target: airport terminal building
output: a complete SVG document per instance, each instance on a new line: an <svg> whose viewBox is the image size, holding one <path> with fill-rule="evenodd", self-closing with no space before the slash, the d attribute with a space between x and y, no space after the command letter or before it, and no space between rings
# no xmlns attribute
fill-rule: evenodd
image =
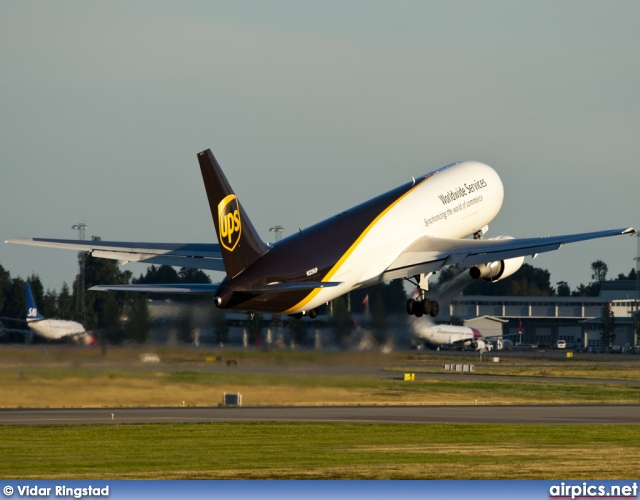
<svg viewBox="0 0 640 500"><path fill-rule="evenodd" d="M460 296L452 300L449 309L450 316L468 322L475 318L488 317L498 319L504 336L509 335L513 341L526 344L553 345L559 340L565 340L568 347L598 349L602 347L601 335L602 329L602 308L608 302L615 317L615 337L614 346L616 350L630 349L639 343L634 334L635 321L640 319L638 312L639 302L636 297L636 281L619 280L603 283L599 297L526 297L504 296Z"/></svg>

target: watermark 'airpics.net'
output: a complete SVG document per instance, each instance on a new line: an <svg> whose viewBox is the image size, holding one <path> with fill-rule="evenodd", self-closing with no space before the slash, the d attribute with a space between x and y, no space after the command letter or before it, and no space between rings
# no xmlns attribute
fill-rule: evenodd
<svg viewBox="0 0 640 500"><path fill-rule="evenodd" d="M592 484L585 482L578 484L566 484L563 482L558 485L554 485L549 488L549 498L560 499L594 499L601 498L612 499L617 498L622 499L633 498L637 498L638 494L638 488L636 483L621 485L614 485Z"/></svg>

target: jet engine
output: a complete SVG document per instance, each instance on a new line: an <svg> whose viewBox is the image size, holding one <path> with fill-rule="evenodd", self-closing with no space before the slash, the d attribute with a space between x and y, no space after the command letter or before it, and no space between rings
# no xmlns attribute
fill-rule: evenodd
<svg viewBox="0 0 640 500"><path fill-rule="evenodd" d="M486 342L482 339L477 339L470 343L471 348L475 351L483 351L487 350L487 342Z"/></svg>
<svg viewBox="0 0 640 500"><path fill-rule="evenodd" d="M474 279L482 279L488 282L495 282L512 275L524 264L524 256L487 263L488 264L482 264L469 268L469 274ZM491 239L513 239L511 236L499 236Z"/></svg>

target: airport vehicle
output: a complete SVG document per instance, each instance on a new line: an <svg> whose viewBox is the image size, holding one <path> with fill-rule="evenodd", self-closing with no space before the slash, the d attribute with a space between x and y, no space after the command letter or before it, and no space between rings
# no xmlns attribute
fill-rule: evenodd
<svg viewBox="0 0 640 500"><path fill-rule="evenodd" d="M564 340L557 340L556 343L556 349L565 349L566 347L566 341Z"/></svg>
<svg viewBox="0 0 640 500"><path fill-rule="evenodd" d="M541 238L483 237L503 204L504 188L498 174L488 165L473 161L450 164L408 182L396 188L270 245L262 241L210 150L197 154L219 244L143 243L69 240L38 238L12 238L7 241L13 243L87 251L93 256L129 262L138 262L195 268L225 272L226 276L220 284L96 285L92 290L117 290L162 293L210 294L218 307L238 311L317 316L319 306L354 289L397 278L408 279L420 288L420 297L407 301L407 313L419 316L438 316L439 303L427 297L429 276L448 265L467 267L472 278L497 281L513 274L521 267L525 256L555 250L568 243L635 232L630 228Z"/></svg>
<svg viewBox="0 0 640 500"><path fill-rule="evenodd" d="M418 340L425 343L430 347L437 349L446 346L454 346L458 349L462 350L466 347L470 347L474 350L492 350L493 346L484 338L479 330L470 327L445 324L435 324L428 320L414 317L409 319L409 328Z"/></svg>
<svg viewBox="0 0 640 500"><path fill-rule="evenodd" d="M495 350L510 350L514 348L514 344L512 340L508 339L502 339L496 338L493 342Z"/></svg>
<svg viewBox="0 0 640 500"><path fill-rule="evenodd" d="M25 281L26 307L26 321L29 328L37 335L48 340L64 340L69 339L82 344L90 345L95 343L95 337L85 330L85 329L80 323L73 321L57 319L47 319L39 312L32 293L29 283Z"/></svg>

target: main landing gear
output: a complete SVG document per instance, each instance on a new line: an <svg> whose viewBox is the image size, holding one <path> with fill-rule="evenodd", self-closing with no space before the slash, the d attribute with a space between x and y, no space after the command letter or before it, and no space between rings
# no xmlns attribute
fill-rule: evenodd
<svg viewBox="0 0 640 500"><path fill-rule="evenodd" d="M433 317L437 317L439 313L439 303L435 300L431 300L426 297L426 293L428 289L428 278L432 273L427 274L423 274L414 277L415 281L409 278L406 279L416 286L419 293L416 298L411 298L407 301L406 308L408 314L418 317L425 315Z"/></svg>
<svg viewBox="0 0 640 500"><path fill-rule="evenodd" d="M410 315L414 315L417 317L421 317L424 315L429 315L434 318L438 316L439 312L439 305L438 301L427 299L429 298L424 297L423 299L409 299L407 302L407 313Z"/></svg>
<svg viewBox="0 0 640 500"><path fill-rule="evenodd" d="M303 316L307 316L311 319L315 319L318 315L318 309L316 308L311 310L298 313L290 315L288 315L297 319L301 319Z"/></svg>

